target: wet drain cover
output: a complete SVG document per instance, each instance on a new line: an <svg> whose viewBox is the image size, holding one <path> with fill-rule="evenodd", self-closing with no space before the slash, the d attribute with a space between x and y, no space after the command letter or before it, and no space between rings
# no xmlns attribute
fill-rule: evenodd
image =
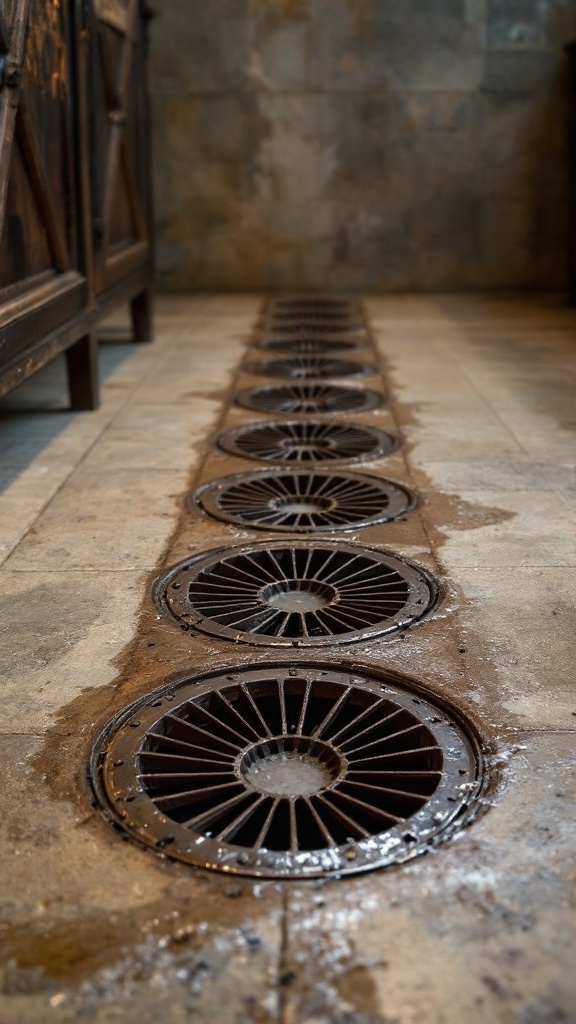
<svg viewBox="0 0 576 1024"><path fill-rule="evenodd" d="M365 346L354 341L330 340L322 338L307 337L297 338L278 338L264 339L257 342L257 347L280 352L319 355L330 352L355 351Z"/></svg>
<svg viewBox="0 0 576 1024"><path fill-rule="evenodd" d="M271 878L297 878L359 872L406 861L448 837L469 818L481 786L480 758L474 733L461 720L418 691L404 689L395 679L337 671L325 666L298 664L289 667L274 665L191 678L149 695L113 721L95 748L90 769L95 791L110 820L116 820L129 835L179 861L232 873Z"/></svg>
<svg viewBox="0 0 576 1024"><path fill-rule="evenodd" d="M313 414L348 412L362 412L374 409L381 404L383 397L377 392L338 385L295 383L296 384L275 385L246 389L238 393L235 397L236 403L244 408L273 413L315 415Z"/></svg>
<svg viewBox="0 0 576 1024"><path fill-rule="evenodd" d="M373 375L379 373L376 366L350 360L322 357L306 356L305 355L268 360L259 360L247 363L242 368L244 372L256 375L292 379L318 379L334 377L345 377Z"/></svg>
<svg viewBox="0 0 576 1024"><path fill-rule="evenodd" d="M301 334L312 334L329 336L333 334L340 335L353 334L353 335L366 333L366 329L362 323L349 321L344 323L318 317L306 316L301 316L296 323L282 321L266 320L261 325L262 329L269 331L288 333L296 335Z"/></svg>
<svg viewBox="0 0 576 1024"><path fill-rule="evenodd" d="M404 515L416 503L408 490L390 481L356 474L319 472L289 471L280 472L258 471L217 480L203 487L193 496L193 500L208 514L222 520L244 526L275 531L315 532L353 529L392 520Z"/></svg>
<svg viewBox="0 0 576 1024"><path fill-rule="evenodd" d="M386 456L398 447L398 439L376 428L358 425L325 423L321 421L308 420L274 423L249 424L223 433L217 439L218 446L228 452L242 457L279 463L354 462Z"/></svg>
<svg viewBox="0 0 576 1024"><path fill-rule="evenodd" d="M395 632L413 625L435 606L439 592L434 580L423 568L406 559L373 549L322 540L293 542L277 541L205 552L175 566L157 582L154 597L160 609L172 617L185 629L193 628L224 639L259 645L322 646L347 643Z"/></svg>

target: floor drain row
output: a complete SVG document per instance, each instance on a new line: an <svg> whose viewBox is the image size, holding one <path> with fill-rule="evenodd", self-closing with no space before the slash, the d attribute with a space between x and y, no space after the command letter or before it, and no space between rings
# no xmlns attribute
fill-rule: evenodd
<svg viewBox="0 0 576 1024"><path fill-rule="evenodd" d="M224 522L270 532L270 540L206 551L173 566L154 585L154 599L161 613L178 626L225 641L301 651L298 660L189 676L146 695L114 718L96 744L91 761L91 784L106 815L136 840L181 862L256 877L285 879L347 874L404 862L444 840L473 816L483 784L480 745L473 728L456 712L408 680L355 668L353 673L301 660L306 651L396 634L419 623L434 611L440 596L439 584L425 567L387 551L327 539L325 535L402 519L417 503L412 491L390 480L346 471L349 464L383 458L398 449L399 438L371 425L336 421L334 415L376 410L385 399L379 391L339 381L379 374L377 366L364 358L372 342L358 302L331 296L284 296L266 304L252 338L252 347L274 354L274 358L248 358L240 372L271 378L271 383L239 390L231 399L240 408L285 418L223 430L215 440L221 451L268 465L204 484L189 496L189 506ZM319 534L318 540L300 539L298 534Z"/></svg>

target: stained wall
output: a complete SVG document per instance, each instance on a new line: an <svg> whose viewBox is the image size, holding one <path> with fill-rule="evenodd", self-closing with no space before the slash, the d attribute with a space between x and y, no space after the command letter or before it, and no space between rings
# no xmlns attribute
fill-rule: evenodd
<svg viewBox="0 0 576 1024"><path fill-rule="evenodd" d="M566 160L567 80L563 44L576 35L575 0L156 0L151 45L151 86L154 117L158 277L161 286L171 290L325 288L362 291L563 288L566 234Z"/></svg>

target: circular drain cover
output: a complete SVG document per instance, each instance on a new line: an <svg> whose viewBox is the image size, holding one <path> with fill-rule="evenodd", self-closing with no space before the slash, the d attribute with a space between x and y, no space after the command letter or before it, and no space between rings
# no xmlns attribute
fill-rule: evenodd
<svg viewBox="0 0 576 1024"><path fill-rule="evenodd" d="M322 413L361 412L372 410L382 403L382 395L374 391L329 384L295 384L265 386L243 390L234 396L236 403L244 408L273 413L312 415Z"/></svg>
<svg viewBox="0 0 576 1024"><path fill-rule="evenodd" d="M301 316L297 323L285 322L276 322L270 319L263 322L260 326L262 330L280 332L292 334L316 334L329 336L333 334L363 334L367 331L362 323L358 321L343 323L318 317L305 317Z"/></svg>
<svg viewBox="0 0 576 1024"><path fill-rule="evenodd" d="M325 321L330 323L347 321L347 326L355 327L358 322L348 309L320 309L316 310L312 307L304 308L300 307L295 310L273 310L268 319L273 322L285 323L300 322L303 320Z"/></svg>
<svg viewBox="0 0 576 1024"><path fill-rule="evenodd" d="M362 348L363 344L352 341L345 341L336 339L332 340L310 337L298 337L294 338L277 338L265 339L257 342L258 347L279 352L294 353L313 355L321 355L327 352L353 351Z"/></svg>
<svg viewBox="0 0 576 1024"><path fill-rule="evenodd" d="M117 717L96 744L91 763L92 783L107 815L134 838L176 860L231 873L274 878L298 878L357 872L404 862L449 837L470 815L469 809L481 789L479 746L471 729L419 692L405 690L393 678L357 675L323 666L296 664L290 667L274 665L191 678L152 693Z"/></svg>
<svg viewBox="0 0 576 1024"><path fill-rule="evenodd" d="M303 297L281 298L274 300L272 308L275 310L295 310L300 311L308 309L314 313L320 310L357 311L358 307L358 303L354 300L344 298L328 297L301 296Z"/></svg>
<svg viewBox="0 0 576 1024"><path fill-rule="evenodd" d="M218 445L227 452L248 458L279 463L352 462L379 458L389 454L398 447L398 439L375 428L358 425L325 423L321 421L308 420L273 423L250 424L225 432L217 438Z"/></svg>
<svg viewBox="0 0 576 1024"><path fill-rule="evenodd" d="M243 372L257 375L293 379L314 379L336 377L365 376L377 374L377 367L350 360L309 356L305 355L268 360L260 360L243 365Z"/></svg>
<svg viewBox="0 0 576 1024"><path fill-rule="evenodd" d="M203 510L216 518L243 526L274 531L316 532L321 531L347 530L393 520L405 514L416 503L408 490L388 480L354 474L313 471L287 471L281 472L259 471L217 480L201 488L193 497Z"/></svg>
<svg viewBox="0 0 576 1024"><path fill-rule="evenodd" d="M437 585L423 568L403 558L367 547L324 541L280 541L221 549L203 553L176 565L157 582L154 593L158 605L185 629L192 628L229 640L260 645L313 646L352 642L398 631L415 623L434 607L438 596Z"/></svg>

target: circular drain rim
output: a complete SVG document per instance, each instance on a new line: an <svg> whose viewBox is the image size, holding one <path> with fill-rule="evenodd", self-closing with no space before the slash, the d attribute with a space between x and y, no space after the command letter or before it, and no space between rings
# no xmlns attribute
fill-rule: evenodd
<svg viewBox="0 0 576 1024"><path fill-rule="evenodd" d="M321 542L285 539L268 542L256 542L205 551L174 565L153 584L152 595L158 610L185 631L192 629L224 640L253 646L307 648L312 647L332 647L395 634L428 619L437 607L442 596L440 584L422 565L388 551L323 538ZM335 581L341 571L349 569L353 562L354 576ZM198 591L195 600L189 598L193 586ZM345 560L342 565L333 567L339 556ZM251 620L253 624L248 629L240 627ZM270 633L265 628L286 631ZM377 574L363 580L366 573ZM355 622L364 624L347 628Z"/></svg>
<svg viewBox="0 0 576 1024"><path fill-rule="evenodd" d="M108 821L135 840L176 861L233 874L267 878L300 879L356 873L401 864L439 845L472 820L481 805L477 802L486 785L481 741L472 724L456 709L419 684L391 672L379 673L356 665L351 668L307 661L252 667L230 667L186 678L163 686L123 710L110 721L94 746L90 763L90 777L94 793ZM390 827L361 838L346 837L343 843L314 850L270 850L225 842L199 831L193 831L161 812L140 781L139 760L146 739L170 713L177 714L190 702L207 702L215 691L250 688L252 693L272 692L275 683L279 694L319 688L341 690L345 701L347 689L352 688L352 697L384 699L420 721L433 738L442 760L439 783L420 808ZM286 725L281 734L292 739L286 713ZM299 796L279 798L295 804ZM301 733L307 720L303 714ZM331 788L339 783L332 777Z"/></svg>
<svg viewBox="0 0 576 1024"><path fill-rule="evenodd" d="M347 532L360 528L397 520L417 506L416 496L406 487L388 479L344 471L336 472L328 470L263 470L229 476L212 481L195 490L189 497L189 505L219 520L250 529L299 534ZM306 514L308 521L300 524L284 520L275 523L273 519L282 515L280 506L275 514L273 505L262 504L268 493L270 502L287 495L297 497L310 496L312 486L322 487L322 481L326 481L325 494L320 494L320 500L335 503ZM247 518L222 506L222 501L235 487L237 491L243 487L248 491L245 498L257 515L258 501L262 500L260 518ZM377 509L370 515L364 513L353 519L347 519L349 505L355 503L362 505L363 500ZM345 517L334 521L322 522L332 514ZM371 493L359 494L364 488Z"/></svg>
<svg viewBox="0 0 576 1024"><path fill-rule="evenodd" d="M250 410L283 416L292 415L338 415L344 413L358 413L377 409L385 400L385 395L372 390L327 383L294 382L284 384L264 385L243 389L233 396L235 404ZM258 397L273 396L275 392L279 396L283 391L286 395L286 400L290 401L289 392L294 396L293 401L302 403L314 401L305 396L315 393L320 397L320 392L331 396L337 402L338 393L345 398L363 399L355 405L322 409L308 407L301 410L286 408L273 408L265 404L258 404Z"/></svg>
<svg viewBox="0 0 576 1024"><path fill-rule="evenodd" d="M305 356L322 356L327 353L354 352L360 351L366 348L367 342L363 340L351 340L316 338L312 337L292 338L273 337L260 339L256 343L256 347L265 351L300 355Z"/></svg>
<svg viewBox="0 0 576 1024"><path fill-rule="evenodd" d="M306 355L272 359L265 359L244 363L242 367L242 373L291 380L313 380L343 377L374 376L378 375L378 367L374 365L336 357L330 358L325 356Z"/></svg>
<svg viewBox="0 0 576 1024"><path fill-rule="evenodd" d="M307 418L299 420L269 421L246 424L223 432L215 438L215 444L225 452L253 461L292 466L309 466L324 463L331 465L350 464L376 460L386 457L399 448L400 439L375 427L343 422L334 422ZM358 440L363 437L374 446L365 450L357 450ZM343 445L348 446L352 454L338 453ZM292 438L296 442L290 447L287 443ZM250 441L248 448L244 447L247 437ZM270 454L262 454L264 450Z"/></svg>

